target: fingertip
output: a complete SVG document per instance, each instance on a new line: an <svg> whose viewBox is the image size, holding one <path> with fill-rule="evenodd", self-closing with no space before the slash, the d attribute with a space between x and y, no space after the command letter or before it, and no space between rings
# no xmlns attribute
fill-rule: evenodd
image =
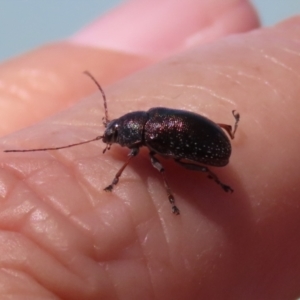
<svg viewBox="0 0 300 300"><path fill-rule="evenodd" d="M190 45L189 41L196 36L201 37L203 42L208 42L234 32L239 32L248 30L258 26L257 16L253 8L248 1L226 1L220 0L214 1L206 0L202 1L196 0L179 1L167 0L161 0L154 4L152 0L133 0L125 3L97 20L70 38L72 42L93 47L107 48L127 53L133 53L139 55L159 58L163 58L185 49Z"/></svg>

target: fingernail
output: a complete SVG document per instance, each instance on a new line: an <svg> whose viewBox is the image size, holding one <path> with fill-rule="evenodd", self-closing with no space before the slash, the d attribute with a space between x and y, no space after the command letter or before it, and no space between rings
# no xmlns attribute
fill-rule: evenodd
<svg viewBox="0 0 300 300"><path fill-rule="evenodd" d="M203 25L201 9L201 5L199 0L187 0L183 1L165 0L131 0L118 7L102 17L73 36L70 41L88 46L112 49L112 50L147 56L167 56L183 48L187 37L194 35Z"/></svg>

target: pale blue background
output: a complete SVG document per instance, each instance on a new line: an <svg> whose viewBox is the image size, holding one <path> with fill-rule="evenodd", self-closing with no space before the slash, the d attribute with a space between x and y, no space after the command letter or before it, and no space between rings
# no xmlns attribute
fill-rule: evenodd
<svg viewBox="0 0 300 300"><path fill-rule="evenodd" d="M0 61L26 51L44 43L67 37L98 16L123 1L121 0L22 0L0 0ZM264 25L271 25L292 15L300 14L300 0L251 0L259 11Z"/></svg>

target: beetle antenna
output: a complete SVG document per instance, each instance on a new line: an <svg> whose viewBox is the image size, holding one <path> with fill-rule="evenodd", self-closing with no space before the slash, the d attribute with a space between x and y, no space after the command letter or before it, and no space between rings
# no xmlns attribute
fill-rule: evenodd
<svg viewBox="0 0 300 300"><path fill-rule="evenodd" d="M83 73L91 78L97 86L101 93L104 101L105 118L104 116L103 120L104 126L107 127L108 122L109 124L108 112L106 96L102 88L98 82L92 74L88 71L84 71Z"/></svg>
<svg viewBox="0 0 300 300"><path fill-rule="evenodd" d="M89 140L77 143L71 144L64 146L58 147L40 148L32 149L14 150L4 150L4 152L29 152L40 151L57 150L61 149L68 148L80 145L92 142L93 141L99 140L103 138L103 136L96 136L98 137Z"/></svg>

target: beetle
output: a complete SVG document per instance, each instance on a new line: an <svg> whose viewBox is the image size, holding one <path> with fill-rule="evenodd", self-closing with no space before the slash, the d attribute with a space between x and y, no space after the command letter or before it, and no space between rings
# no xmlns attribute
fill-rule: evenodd
<svg viewBox="0 0 300 300"><path fill-rule="evenodd" d="M152 166L160 172L163 180L169 201L172 207L172 212L177 215L180 213L178 208L175 204L175 200L165 176L165 171L162 165L155 155L158 155L172 159L183 167L188 169L207 173L209 178L215 181L226 192L234 192L231 187L221 182L219 178L205 165L220 167L227 165L231 154L231 144L226 132L232 140L235 135L238 125L241 116L235 110L231 111L235 119L234 129L231 125L215 123L206 117L189 111L160 107L156 107L152 108L147 111L135 111L126 114L117 119L109 121L106 96L101 86L93 76L88 72L83 72L92 79L102 94L104 105L104 112L103 123L105 127L104 134L93 139L77 143L59 147L18 150L6 150L3 152L23 152L57 150L77 146L101 139L106 145L103 154L109 149L113 143L130 149L127 160L119 170L110 184L103 190L108 191L112 191L117 184L122 173L133 157L137 156L141 147L144 146L149 149L149 155Z"/></svg>

